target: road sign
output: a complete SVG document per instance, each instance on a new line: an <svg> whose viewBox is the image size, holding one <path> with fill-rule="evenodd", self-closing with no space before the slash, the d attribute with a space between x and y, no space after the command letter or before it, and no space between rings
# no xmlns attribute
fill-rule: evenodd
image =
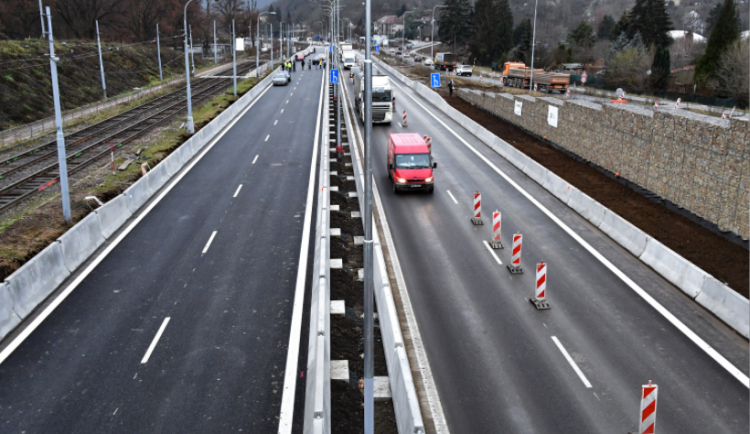
<svg viewBox="0 0 750 434"><path fill-rule="evenodd" d="M587 79L587 73L584 71L581 77L581 81L584 85L586 83Z"/></svg>
<svg viewBox="0 0 750 434"><path fill-rule="evenodd" d="M333 70L330 71L330 83L333 84L338 84L339 82L339 77L338 70L333 69Z"/></svg>
<svg viewBox="0 0 750 434"><path fill-rule="evenodd" d="M374 48L375 53L379 53L380 49L380 46L379 45L375 45Z"/></svg>
<svg viewBox="0 0 750 434"><path fill-rule="evenodd" d="M334 48L332 44L330 47L329 45L329 50L332 54L334 52Z"/></svg>
<svg viewBox="0 0 750 434"><path fill-rule="evenodd" d="M432 73L431 76L431 87L441 87L440 73Z"/></svg>

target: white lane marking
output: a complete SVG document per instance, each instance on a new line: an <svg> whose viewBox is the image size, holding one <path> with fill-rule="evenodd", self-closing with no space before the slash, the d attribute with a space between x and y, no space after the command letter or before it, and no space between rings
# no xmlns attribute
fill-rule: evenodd
<svg viewBox="0 0 750 434"><path fill-rule="evenodd" d="M202 159L247 112L272 88L269 86L235 118L205 147L202 152L189 163L186 168L175 177L168 186L164 188L157 198L152 201L130 224L126 229L122 230L118 236L60 293L49 305L0 352L0 365L15 351L28 337L81 283L153 209Z"/></svg>
<svg viewBox="0 0 750 434"><path fill-rule="evenodd" d="M275 120L273 125L275 126L277 124L278 120Z"/></svg>
<svg viewBox="0 0 750 434"><path fill-rule="evenodd" d="M270 134L268 135L267 136L264 141L268 141L269 137L270 139Z"/></svg>
<svg viewBox="0 0 750 434"><path fill-rule="evenodd" d="M551 338L563 354L566 359L587 388L592 388L591 384L561 343L554 335Z"/></svg>
<svg viewBox="0 0 750 434"><path fill-rule="evenodd" d="M281 112L282 114L284 111L284 109L282 109Z"/></svg>
<svg viewBox="0 0 750 434"><path fill-rule="evenodd" d="M450 132L470 150L481 159L555 223L635 292L639 296L651 306L690 340L745 386L750 388L750 378L741 371L682 322L605 257L539 202L530 194L451 128L411 95L404 91L403 87L399 85L392 83L439 123Z"/></svg>
<svg viewBox="0 0 750 434"><path fill-rule="evenodd" d="M160 338L170 320L170 317L166 317L162 323L159 329L141 361L141 364L146 364L148 361Z"/></svg>
<svg viewBox="0 0 750 434"><path fill-rule="evenodd" d="M253 166L256 162L259 156L260 155L256 155L251 164L253 164Z"/></svg>
<svg viewBox="0 0 750 434"><path fill-rule="evenodd" d="M288 104L289 100L288 101L287 99L286 104Z"/></svg>
<svg viewBox="0 0 750 434"><path fill-rule="evenodd" d="M320 127L323 108L325 81L322 76L318 112L308 188L302 237L302 242L298 264L298 271L296 283L287 359L286 363L278 432L280 434L289 434L292 430L292 426L297 376L297 372L301 334L302 316L306 279L311 222L313 212L312 208L314 197L316 173L316 156L321 135Z"/></svg>
<svg viewBox="0 0 750 434"><path fill-rule="evenodd" d="M501 261L492 248L486 240L483 241L484 244L493 256L496 261L499 265L503 265Z"/></svg>
<svg viewBox="0 0 750 434"><path fill-rule="evenodd" d="M214 238L217 233L217 231L213 231L202 252L202 255L206 253L208 250ZM239 188L238 191L239 193Z"/></svg>
<svg viewBox="0 0 750 434"><path fill-rule="evenodd" d="M233 196L235 198L237 197L243 185L241 183L236 190Z"/></svg>
<svg viewBox="0 0 750 434"><path fill-rule="evenodd" d="M289 96L293 96L293 92L289 94L291 95Z"/></svg>
<svg viewBox="0 0 750 434"><path fill-rule="evenodd" d="M454 203L458 205L458 202L451 192L448 190L446 190L449 195L454 202Z"/></svg>
<svg viewBox="0 0 750 434"><path fill-rule="evenodd" d="M112 415L115 416L117 412L119 409L119 407L115 409Z"/></svg>

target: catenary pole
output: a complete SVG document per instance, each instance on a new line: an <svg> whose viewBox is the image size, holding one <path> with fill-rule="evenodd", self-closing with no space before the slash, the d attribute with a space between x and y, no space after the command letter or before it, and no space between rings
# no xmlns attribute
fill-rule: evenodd
<svg viewBox="0 0 750 434"><path fill-rule="evenodd" d="M235 25L235 21L233 18L232 23L232 50L233 72L233 80L234 98L237 99L237 82L236 59L236 44Z"/></svg>
<svg viewBox="0 0 750 434"><path fill-rule="evenodd" d="M256 75L257 81L259 80L260 68L259 54L260 50L260 46L263 45L259 42L260 36L259 32L260 26L260 20L261 16L269 14L275 15L275 12L263 12L258 15L257 22L256 31L257 35L256 39L258 39L256 50ZM271 48L271 57L273 50Z"/></svg>
<svg viewBox="0 0 750 434"><path fill-rule="evenodd" d="M69 194L67 164L66 159L65 139L63 133L60 98L60 92L58 84L57 67L57 62L60 59L55 56L51 16L50 8L46 6L47 24L47 31L50 53L50 60L51 76L53 91L53 98L55 114L56 134L57 151L58 155L61 192L62 199L63 213L66 223L70 223L71 219L71 215Z"/></svg>
<svg viewBox="0 0 750 434"><path fill-rule="evenodd" d="M272 23L269 23L270 27L270 42L271 62L271 71L273 71L274 67L274 56L273 52L274 48L273 49L274 42L273 40L274 36L273 31L273 27Z"/></svg>
<svg viewBox="0 0 750 434"><path fill-rule="evenodd" d="M374 336L374 324L373 313L374 309L373 254L372 201L372 143L371 139L372 125L372 70L371 47L371 0L366 0L365 8L366 16L365 22L366 28L365 57L364 67L365 79L364 87L365 113L364 125L365 175L365 216L364 265L365 272L364 309L364 434L374 434Z"/></svg>
<svg viewBox="0 0 750 434"><path fill-rule="evenodd" d="M192 31L191 26L190 25L189 29L190 35L189 34L190 40L190 54L192 66L192 72L194 75L195 71L194 54L193 46Z"/></svg>
<svg viewBox="0 0 750 434"><path fill-rule="evenodd" d="M192 112L191 92L190 83L190 72L188 52L188 36L187 13L187 6L194 0L188 0L184 8L184 50L185 62L186 80L187 102L187 114L186 129L189 134L194 134L194 126Z"/></svg>
<svg viewBox="0 0 750 434"><path fill-rule="evenodd" d="M42 0L39 0L39 7L41 23L42 38L46 37L45 22L45 17L42 2Z"/></svg>
<svg viewBox="0 0 750 434"><path fill-rule="evenodd" d="M214 61L216 65L218 63L217 54L217 49L216 30L216 22L214 19L213 23L214 37Z"/></svg>
<svg viewBox="0 0 750 434"><path fill-rule="evenodd" d="M157 46L157 51L159 70L160 77L160 81L163 81L162 65L160 53L160 46L159 29L159 25L157 22L156 26Z"/></svg>
<svg viewBox="0 0 750 434"><path fill-rule="evenodd" d="M532 40L531 66L530 75L530 83L529 92L533 91L534 69L534 60L535 38L535 32L536 20L537 6L538 0L535 0L534 17L533 29Z"/></svg>
<svg viewBox="0 0 750 434"><path fill-rule="evenodd" d="M104 70L102 55L101 48L100 35L99 31L98 20L95 21L96 27L97 37L98 53L100 64L101 81L102 85L104 100L108 99L107 98L106 84Z"/></svg>

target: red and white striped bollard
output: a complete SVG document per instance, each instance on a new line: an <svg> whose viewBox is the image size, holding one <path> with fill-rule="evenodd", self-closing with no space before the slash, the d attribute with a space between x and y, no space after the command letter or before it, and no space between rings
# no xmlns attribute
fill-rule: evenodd
<svg viewBox="0 0 750 434"><path fill-rule="evenodd" d="M657 110L658 108L658 101L655 101L654 106L654 110Z"/></svg>
<svg viewBox="0 0 750 434"><path fill-rule="evenodd" d="M570 91L569 87L566 91L566 99L569 99L570 97Z"/></svg>
<svg viewBox="0 0 750 434"><path fill-rule="evenodd" d="M471 220L474 225L483 225L481 218L481 194L477 191L474 195L474 203L473 201L474 207L474 216Z"/></svg>
<svg viewBox="0 0 750 434"><path fill-rule="evenodd" d="M674 108L677 109L678 109L681 102L681 98L677 98L679 99L677 100Z"/></svg>
<svg viewBox="0 0 750 434"><path fill-rule="evenodd" d="M501 213L496 210L493 214L493 223L492 236L490 244L493 249L503 249L504 247L501 242Z"/></svg>
<svg viewBox="0 0 750 434"><path fill-rule="evenodd" d="M534 83L534 86L533 90L536 91L537 91L538 88L537 83Z"/></svg>
<svg viewBox="0 0 750 434"><path fill-rule="evenodd" d="M726 111L724 111L722 115L722 120L725 120L727 116Z"/></svg>
<svg viewBox="0 0 750 434"><path fill-rule="evenodd" d="M642 385L642 389L639 422L639 429L638 434L655 434L655 426L658 386L649 381L649 385Z"/></svg>
<svg viewBox="0 0 750 434"><path fill-rule="evenodd" d="M530 300L538 310L546 310L551 308L546 300L546 283L547 265L542 261L536 265L536 273L534 298Z"/></svg>
<svg viewBox="0 0 750 434"><path fill-rule="evenodd" d="M511 274L522 274L523 270L520 265L522 246L522 236L519 232L513 235L512 252L512 259L511 263L507 267Z"/></svg>
<svg viewBox="0 0 750 434"><path fill-rule="evenodd" d="M402 127L407 127L407 115L405 109L402 114L402 118L403 122Z"/></svg>
<svg viewBox="0 0 750 434"><path fill-rule="evenodd" d="M431 149L431 137L426 135L422 137L423 138L425 142L429 149L430 147Z"/></svg>

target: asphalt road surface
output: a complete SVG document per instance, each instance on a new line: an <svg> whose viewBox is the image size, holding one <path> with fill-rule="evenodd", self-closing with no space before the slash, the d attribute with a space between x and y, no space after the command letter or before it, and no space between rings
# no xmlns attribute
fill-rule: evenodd
<svg viewBox="0 0 750 434"><path fill-rule="evenodd" d="M271 433L277 430L300 253L318 109L321 100L322 70L301 71L298 67L289 86L270 88L75 290L0 366L0 433L207 433L230 432ZM305 378L297 381L296 414L301 415ZM298 360L306 360L306 344Z"/></svg>
<svg viewBox="0 0 750 434"><path fill-rule="evenodd" d="M650 380L659 386L657 433L748 433L748 388L633 290L596 256L605 258L741 371L740 377L748 375L748 343L602 233L426 101L394 79L398 115L407 110L408 129L397 124L373 126L373 160L374 174L451 433L625 433L638 430L640 388ZM393 194L386 170L386 150L389 133L414 132L432 137L436 183L435 194ZM547 296L552 310L538 312L529 301L535 286L534 264L542 260L548 264ZM522 275L511 275L506 268L511 258L510 239L513 232L523 233ZM491 213L494 209L502 212L502 240L507 248L493 251L485 244L491 238ZM483 227L471 224L473 192L482 191ZM346 80L350 99L352 80Z"/></svg>

